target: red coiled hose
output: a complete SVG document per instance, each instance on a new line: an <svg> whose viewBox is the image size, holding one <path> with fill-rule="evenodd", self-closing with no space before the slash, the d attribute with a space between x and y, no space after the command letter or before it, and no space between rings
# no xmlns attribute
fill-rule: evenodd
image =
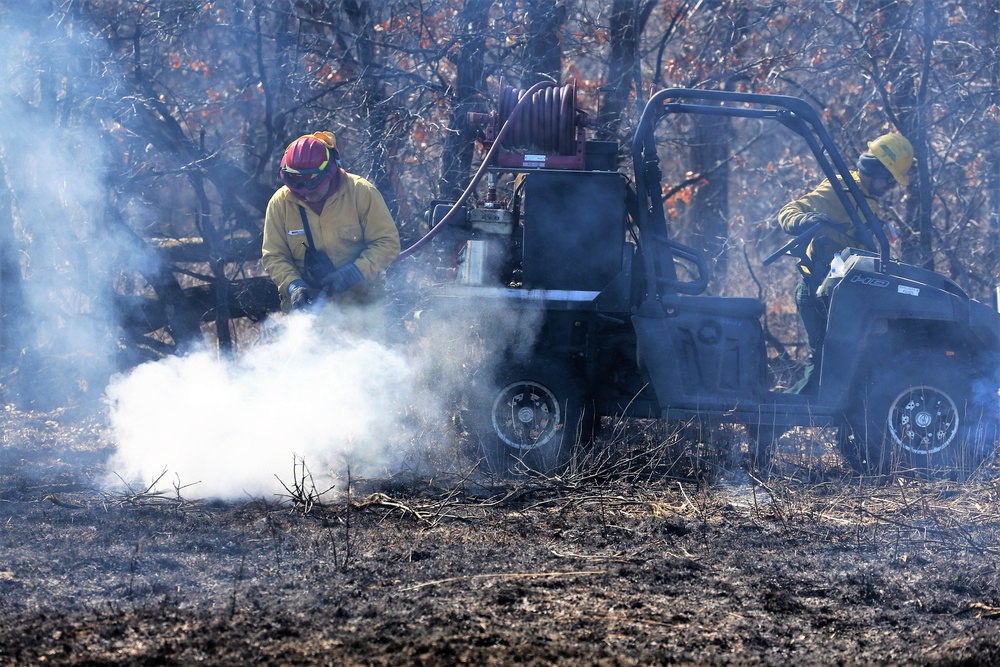
<svg viewBox="0 0 1000 667"><path fill-rule="evenodd" d="M557 104L560 110L567 108L566 96L572 92L572 86L568 85L559 90L559 95L552 94L546 103L544 93L540 101L535 101L538 94L544 91L557 89L555 83L544 81L535 84L525 91L508 88L502 92L499 118L506 118L501 129L472 180L460 197L442 219L427 232L423 237L401 252L396 261L409 257L425 245L445 226L450 223L456 213L471 195L493 160L497 151L510 132L515 131L522 133L529 144L536 135L539 140L546 139L541 129L536 133L529 128L529 123L520 122L521 118L527 116L527 109L534 109L537 103L539 112L545 111L551 115ZM557 123L553 116L548 127L561 126L564 122L561 118ZM558 138L554 141L547 139L554 145L563 145L563 140ZM573 127L573 118L572 113L568 116L571 132ZM571 100L567 103L571 112L576 100ZM568 139L565 143L567 147L574 145ZM514 145L523 145L519 139Z"/></svg>

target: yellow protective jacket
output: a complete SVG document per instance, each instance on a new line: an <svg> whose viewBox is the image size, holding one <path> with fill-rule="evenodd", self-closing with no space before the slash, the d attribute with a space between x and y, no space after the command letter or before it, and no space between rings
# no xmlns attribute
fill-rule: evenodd
<svg viewBox="0 0 1000 667"><path fill-rule="evenodd" d="M339 301L366 303L378 298L382 292L382 273L400 253L399 233L383 198L374 185L362 177L342 171L339 189L326 200L322 212L318 215L283 186L271 197L266 210L263 236L262 261L265 270L278 287L283 311L289 311L288 288L291 282L303 277L306 240L299 208L305 208L312 237L318 249L326 252L336 267L340 268L352 261L365 279L337 297Z"/></svg>
<svg viewBox="0 0 1000 667"><path fill-rule="evenodd" d="M805 232L808 225L802 218L808 213L818 213L828 216L833 222L838 223L845 229L846 233L831 227L821 228L810 243L806 251L808 261L800 263L800 268L806 276L821 279L825 276L834 255L847 247L858 247L859 243L853 223L828 179L822 182L817 188L803 197L784 205L778 214L778 220L782 229L793 236ZM874 213L878 215L877 202L860 183L860 176L852 170L851 175L857 183L868 204Z"/></svg>

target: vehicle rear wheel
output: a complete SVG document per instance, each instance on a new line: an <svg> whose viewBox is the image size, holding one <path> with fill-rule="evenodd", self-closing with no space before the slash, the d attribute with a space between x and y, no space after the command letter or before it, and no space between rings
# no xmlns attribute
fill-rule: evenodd
<svg viewBox="0 0 1000 667"><path fill-rule="evenodd" d="M493 473L504 475L527 470L548 473L560 471L569 463L580 432L581 439L589 442L593 427L588 431L582 424L595 421L591 410L586 410L582 392L563 364L540 364L532 368L517 367L500 373L495 389L470 401L472 432L479 440L483 456Z"/></svg>
<svg viewBox="0 0 1000 667"><path fill-rule="evenodd" d="M929 354L892 364L892 369L880 377L870 379L862 389L860 403L848 416L849 430L840 440L841 452L852 467L861 474L884 474L893 472L914 471L936 477L964 477L976 470L993 451L998 429L997 399L996 388L966 365L952 359L937 359Z"/></svg>

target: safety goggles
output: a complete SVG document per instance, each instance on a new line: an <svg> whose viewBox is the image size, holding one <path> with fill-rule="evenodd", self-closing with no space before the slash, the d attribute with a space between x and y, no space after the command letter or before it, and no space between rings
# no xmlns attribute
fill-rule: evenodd
<svg viewBox="0 0 1000 667"><path fill-rule="evenodd" d="M290 188L298 190L311 190L320 186L326 177L328 170L320 168L293 170L286 167L281 170L283 180Z"/></svg>

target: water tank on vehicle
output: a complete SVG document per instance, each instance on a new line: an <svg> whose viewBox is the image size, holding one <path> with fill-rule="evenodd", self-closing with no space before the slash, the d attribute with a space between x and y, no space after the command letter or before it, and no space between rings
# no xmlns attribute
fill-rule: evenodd
<svg viewBox="0 0 1000 667"><path fill-rule="evenodd" d="M522 278L524 287L534 289L601 291L621 272L625 237L626 199L626 184L624 176L616 172L553 171L532 172L525 175L522 200L523 246Z"/></svg>

